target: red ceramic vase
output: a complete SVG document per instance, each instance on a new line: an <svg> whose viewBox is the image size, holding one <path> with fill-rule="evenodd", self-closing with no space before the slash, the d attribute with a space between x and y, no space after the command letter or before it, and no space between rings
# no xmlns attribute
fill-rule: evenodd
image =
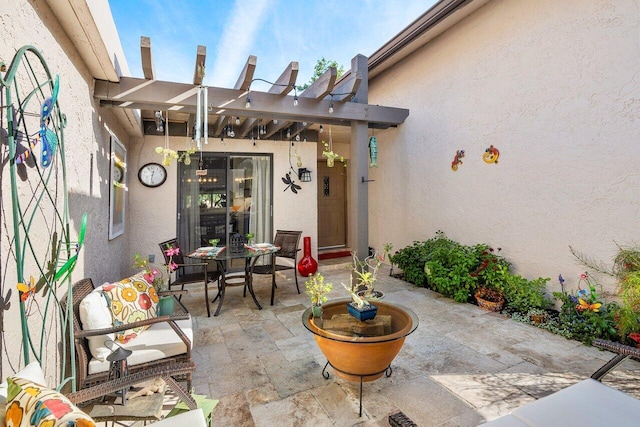
<svg viewBox="0 0 640 427"><path fill-rule="evenodd" d="M310 237L304 237L303 256L299 262L297 266L298 271L302 277L307 277L316 273L318 265L316 260L312 257L311 252L311 241Z"/></svg>

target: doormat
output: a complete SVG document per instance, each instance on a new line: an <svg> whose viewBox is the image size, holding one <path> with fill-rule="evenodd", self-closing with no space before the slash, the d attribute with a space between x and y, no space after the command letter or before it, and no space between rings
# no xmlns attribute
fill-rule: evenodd
<svg viewBox="0 0 640 427"><path fill-rule="evenodd" d="M318 259L320 260L333 259L335 258L350 257L351 255L350 251L340 251L336 252L320 253L318 255Z"/></svg>

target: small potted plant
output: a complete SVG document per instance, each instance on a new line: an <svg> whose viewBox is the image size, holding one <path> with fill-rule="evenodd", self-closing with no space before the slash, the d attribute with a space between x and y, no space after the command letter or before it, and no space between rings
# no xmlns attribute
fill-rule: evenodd
<svg viewBox="0 0 640 427"><path fill-rule="evenodd" d="M355 290L358 296L368 300L382 299L385 295L381 292L374 289L376 284L378 271L382 263L387 256L392 246L389 244L384 244L384 253L381 255L375 252L361 261L355 252L352 252L353 262L351 266L353 274L356 278Z"/></svg>
<svg viewBox="0 0 640 427"><path fill-rule="evenodd" d="M255 234L250 232L245 235L245 237L247 241L247 245L252 245L252 240L255 236Z"/></svg>
<svg viewBox="0 0 640 427"><path fill-rule="evenodd" d="M168 288L168 283L164 281L162 272L150 264L148 258L144 258L137 253L134 253L134 262L133 267L143 269L143 276L146 281L153 286L158 295L167 290ZM158 304L157 311L158 315L173 313L174 307L174 300L172 296L163 296L158 298Z"/></svg>
<svg viewBox="0 0 640 427"><path fill-rule="evenodd" d="M546 310L539 308L531 308L528 312L529 319L536 324L541 324L545 322L547 318L548 314Z"/></svg>
<svg viewBox="0 0 640 427"><path fill-rule="evenodd" d="M360 321L369 320L375 318L377 311L377 307L358 295L356 291L357 288L353 285L353 278L350 279L352 285L348 286L343 283L340 284L351 294L352 301L347 304L348 313Z"/></svg>
<svg viewBox="0 0 640 427"><path fill-rule="evenodd" d="M305 283L306 293L310 296L312 307L314 317L322 317L322 304L327 301L327 294L333 290L333 284L325 281L321 273L318 272L314 275L309 275L309 279Z"/></svg>
<svg viewBox="0 0 640 427"><path fill-rule="evenodd" d="M505 301L504 296L502 292L496 289L484 286L480 286L476 291L475 296L478 306L488 311L497 312L501 311L503 307Z"/></svg>
<svg viewBox="0 0 640 427"><path fill-rule="evenodd" d="M337 159L342 162L344 163L345 160L343 156L332 150L332 144L322 141L323 146L324 144L325 149L322 153L322 156L326 158L327 160L327 167L333 167L334 165L335 159ZM346 163L345 166L346 168Z"/></svg>

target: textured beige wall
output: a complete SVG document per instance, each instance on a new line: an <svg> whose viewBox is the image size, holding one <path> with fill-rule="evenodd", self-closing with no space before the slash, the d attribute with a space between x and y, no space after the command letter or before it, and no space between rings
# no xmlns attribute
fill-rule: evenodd
<svg viewBox="0 0 640 427"><path fill-rule="evenodd" d="M60 75L59 105L67 118L67 126L64 130L66 149L66 160L71 236L77 236L83 212L88 212L88 228L84 247L79 256L73 279L89 277L98 282L120 277L128 267L128 260L124 260L121 254L128 253L128 239L123 236L112 241L108 241L109 198L108 194L109 164L109 129L119 135L123 143L128 144L125 133L120 129L109 111L100 111L94 103L92 95L93 80L85 64L81 61L73 43L63 31L54 15L43 1L27 2L20 0L3 0L0 14L0 58L9 64L18 49L25 45L33 45L43 54L52 73ZM19 306L15 287L17 282L15 263L8 245L12 235L11 218L5 217L8 229L3 226L1 231L2 284L3 296L10 287L13 291L10 311L4 312L4 346L8 349L3 353L2 376L17 369L23 364L19 353L20 345ZM11 212L11 202L8 164L3 162L2 175L2 203L4 212ZM49 359L48 376L54 386L57 368L55 364L56 342L49 342L49 351L45 353ZM29 234L36 245L45 241L44 237L50 230L34 227ZM21 185L21 191L26 191L27 186ZM1 126L6 126L6 119Z"/></svg>
<svg viewBox="0 0 640 427"><path fill-rule="evenodd" d="M514 1L494 0L370 83L370 103L410 108L410 116L400 128L377 133L380 169L371 171L370 216L371 243L378 249L388 240L398 249L418 240L430 239L439 228L455 240L470 244L482 242L501 248L517 272L531 278L540 276L552 278L551 288L558 289L557 276L562 273L569 287L577 286L577 276L584 269L569 253L569 245L608 263L616 252L615 242L624 245L638 241L639 218L640 104L640 4L633 0ZM485 164L480 157L491 143L501 151L499 164ZM464 162L456 173L450 167L457 149L466 150Z"/></svg>
<svg viewBox="0 0 640 427"><path fill-rule="evenodd" d="M138 182L137 174L140 167L149 162L161 163L162 157L155 152L155 147L164 146L164 137L154 136L147 136L142 144L133 145L129 153L128 167L129 171L130 223L130 258L132 261L135 253L156 255L156 260L162 260L158 243L176 236L177 174L178 167L175 160L166 168L168 173L167 181L160 187L153 189L146 188ZM316 194L317 178L315 173L316 155L316 143L299 143L298 152L303 160L303 165L312 170L312 182L304 183L297 182L302 188L297 194L284 190L286 186L281 179L289 170L288 150L289 142L257 141L256 147L247 140L225 139L226 143L222 145L219 138L210 138L208 145L203 145L205 151L254 154L273 154L273 230L303 230L302 236L311 236L313 249L317 255L317 201ZM185 150L185 137L174 138L170 137L170 148L177 150ZM295 156L290 161L297 171Z"/></svg>

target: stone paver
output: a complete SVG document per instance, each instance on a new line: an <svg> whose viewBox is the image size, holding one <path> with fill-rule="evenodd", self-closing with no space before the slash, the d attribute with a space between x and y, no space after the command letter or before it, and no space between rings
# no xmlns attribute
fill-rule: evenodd
<svg viewBox="0 0 640 427"><path fill-rule="evenodd" d="M198 367L193 380L195 391L221 400L214 413L215 426L387 426L389 415L400 410L420 426L473 426L508 413L521 405L585 379L612 355L494 313L489 313L473 305L457 303L429 290L420 288L386 275L387 269L379 275L377 289L386 293L385 300L407 306L419 316L420 326L407 340L392 365L393 375L363 384L363 417L358 416L359 384L346 381L333 375L327 380L321 374L326 360L316 344L312 334L303 327L301 317L309 302L304 292L304 280L299 278L302 294L297 295L292 270L278 275L275 305L270 307L270 277L256 276L255 290L264 310L258 310L250 297L242 297L242 287L228 289L220 316L206 318L203 289L192 288L182 300L194 317L195 332L193 356ZM626 362L604 381L633 395L640 396L640 363ZM321 267L326 280L335 284L330 299L347 297L339 282L348 282L349 271L339 266Z"/></svg>

